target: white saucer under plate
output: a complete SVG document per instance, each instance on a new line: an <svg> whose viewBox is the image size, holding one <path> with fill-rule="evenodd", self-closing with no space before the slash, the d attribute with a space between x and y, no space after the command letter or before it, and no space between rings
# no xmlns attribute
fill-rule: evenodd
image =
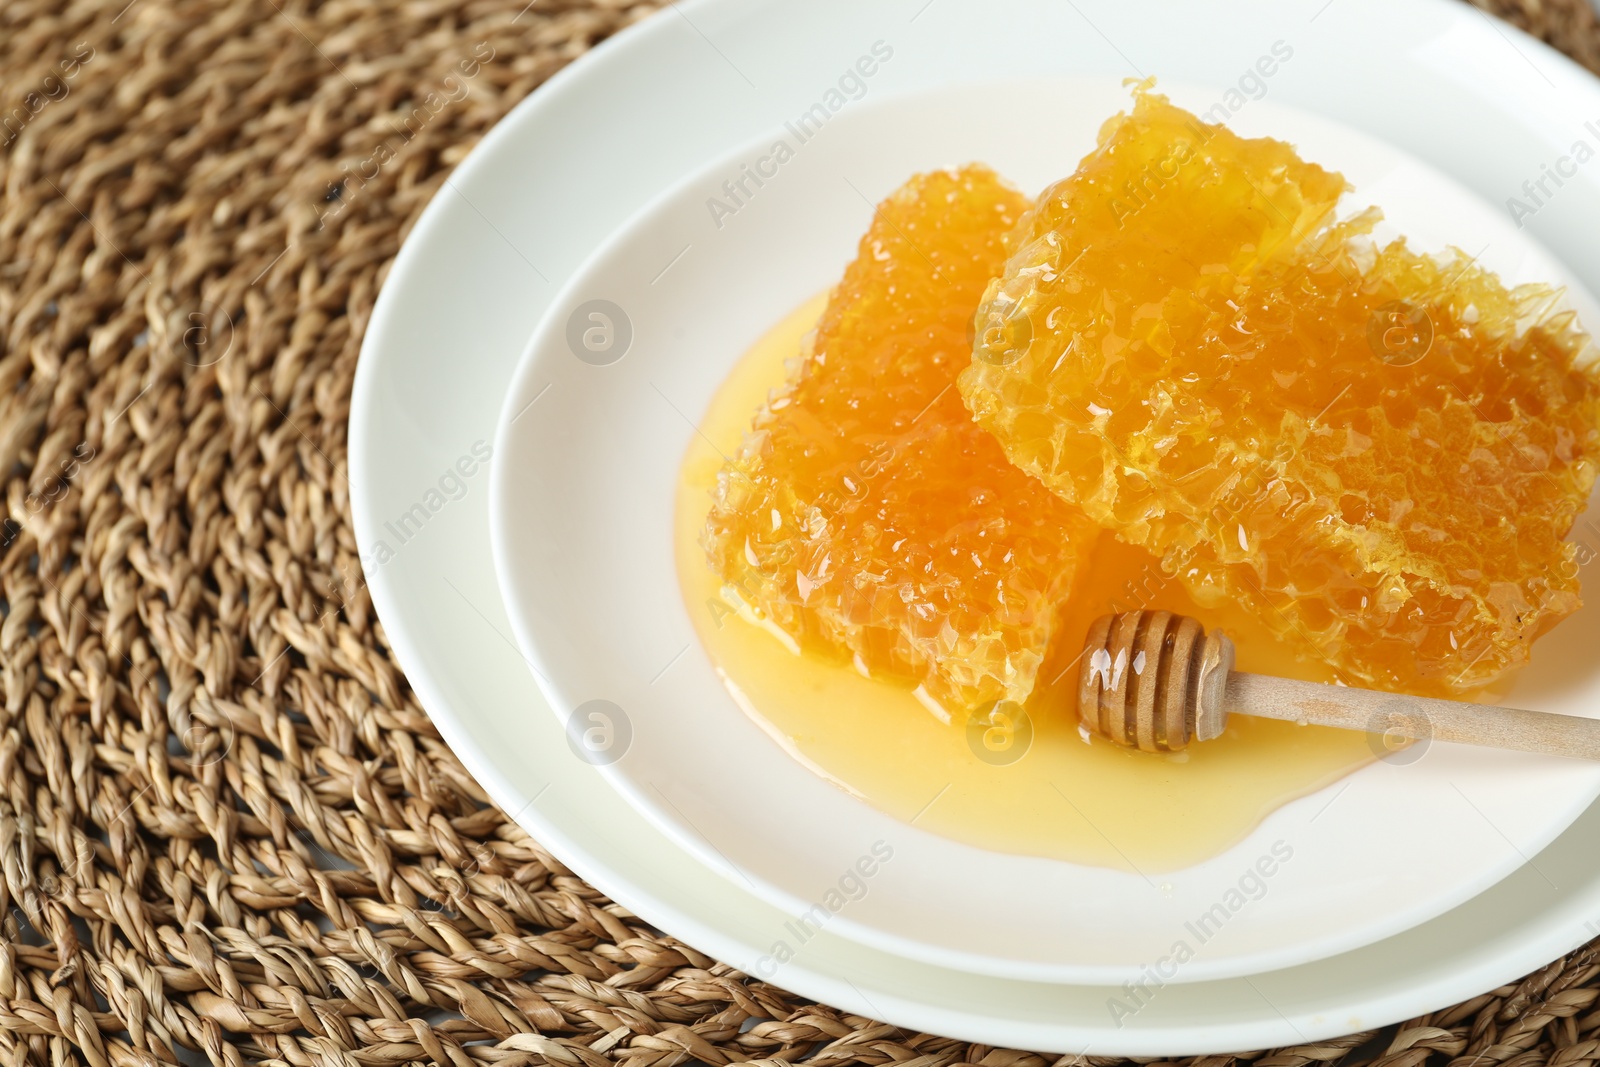
<svg viewBox="0 0 1600 1067"><path fill-rule="evenodd" d="M735 965L754 972L793 918L699 862L641 817L574 753L514 645L488 553L486 450L519 353L565 279L631 213L678 180L812 103L877 40L894 41L894 57L874 74L869 91L880 98L946 84L1029 77L1158 74L1174 82L1230 87L1277 41L1291 41L1296 55L1264 84L1275 100L1390 140L1497 204L1571 154L1587 120L1600 115L1600 89L1586 73L1532 40L1446 0L1391 5L1355 0L1227 5L916 2L875 4L704 1L669 9L578 62L509 116L454 174L409 238L374 311L357 377L351 428L352 510L374 600L401 663L442 733L500 805L582 875L644 918ZM1592 808L1546 849L1499 884L1438 918L1365 948L1268 975L1127 989L1011 981L938 968L853 943L824 927L769 973L776 983L872 1017L988 1043L1064 1051L1160 1055L1275 1046L1373 1026L1460 1000L1531 970L1589 938L1600 915L1600 866L1591 861L1600 817ZM1591 289L1600 277L1596 175L1580 169L1523 221ZM1564 645L1560 629L1540 648L1588 670L1584 650Z"/></svg>

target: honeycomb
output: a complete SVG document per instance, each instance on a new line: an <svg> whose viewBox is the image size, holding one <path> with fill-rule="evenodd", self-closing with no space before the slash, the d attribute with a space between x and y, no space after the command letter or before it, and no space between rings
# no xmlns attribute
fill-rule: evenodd
<svg viewBox="0 0 1600 1067"><path fill-rule="evenodd" d="M1079 512L1007 461L997 441L976 425L954 386L957 373L970 362L973 315L986 286L1005 264L1004 240L1030 202L984 166L970 166L916 176L882 203L785 385L760 409L740 450L719 473L702 542L728 601L754 622L776 629L797 647L846 657L867 676L903 680L942 718L958 720L991 701L1027 698L1055 619L1098 532Z"/></svg>
<svg viewBox="0 0 1600 1067"><path fill-rule="evenodd" d="M1600 388L1588 339L1545 286L1510 288L1459 253L1435 257L1371 239L1376 210L1337 221L1334 208L1347 183L1274 140L1246 140L1175 107L1143 85L1130 112L1110 119L1077 172L1047 190L1019 225L1010 257L979 310L973 360L958 381L966 403L1015 463L1123 539L1151 550L1201 605L1242 604L1302 656L1325 660L1350 684L1450 697L1478 691L1527 660L1531 641L1579 605L1575 548L1563 541L1592 489L1600 430Z"/></svg>

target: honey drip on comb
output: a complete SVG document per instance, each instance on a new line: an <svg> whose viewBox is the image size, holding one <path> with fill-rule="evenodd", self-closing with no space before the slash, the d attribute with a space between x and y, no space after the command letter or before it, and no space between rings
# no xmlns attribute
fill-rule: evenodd
<svg viewBox="0 0 1600 1067"><path fill-rule="evenodd" d="M701 643L738 704L796 759L876 808L922 829L981 848L1154 874L1191 865L1227 849L1280 805L1332 782L1375 758L1367 735L1235 716L1221 738L1171 757L1126 751L1109 742L1084 743L1071 704L1077 685L1075 658L1094 617L1142 605L1197 617L1208 627L1225 627L1239 642L1240 668L1322 681L1329 675L1283 657L1270 633L1246 617L1193 604L1178 584L1161 579L1155 558L1108 535L1097 535L1083 577L1040 666L1038 690L1027 707L1031 737L1021 758L1006 762L1013 750L988 751L983 730L940 723L901 683L863 678L853 667L818 653L795 654L771 633L729 611L699 543L708 497L726 453L739 446L752 410L785 378L785 366L822 309L818 298L778 325L735 367L702 419L683 461L678 489L676 554L680 586Z"/></svg>
<svg viewBox="0 0 1600 1067"><path fill-rule="evenodd" d="M1304 658L1331 663L1351 685L1461 698L1500 681L1527 660L1532 641L1579 606L1575 550L1563 541L1591 493L1600 443L1600 389L1588 340L1546 287L1507 288L1463 255L1423 257L1400 241L1378 248L1366 238L1377 213L1331 222L1345 182L1271 139L1244 140L1140 90L1131 114L1112 119L1076 173L1045 192L1015 236L1016 250L985 296L973 363L959 381L969 407L1016 463L1123 538L1160 556L1201 604L1241 603Z"/></svg>

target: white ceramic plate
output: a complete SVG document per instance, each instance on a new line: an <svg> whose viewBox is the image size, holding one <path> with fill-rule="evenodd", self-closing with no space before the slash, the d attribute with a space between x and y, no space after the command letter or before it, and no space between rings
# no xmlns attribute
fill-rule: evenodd
<svg viewBox="0 0 1600 1067"><path fill-rule="evenodd" d="M782 128L716 162L636 215L573 276L535 333L503 407L490 489L492 541L512 626L564 724L589 700L606 700L627 736L610 738L602 769L633 804L700 860L795 915L810 913L876 843L893 862L874 863L870 891L829 911L832 929L867 944L939 965L1010 978L1119 985L1164 959L1172 981L1200 981L1290 966L1364 945L1447 910L1509 873L1571 823L1600 790L1600 764L1442 744L1379 764L1283 807L1233 847L1203 863L1155 877L991 851L949 840L879 812L805 768L738 708L700 647L679 587L673 548L679 458L699 438L692 424L737 359L773 323L836 279L872 218L872 205L916 171L977 159L1034 192L1074 169L1105 119L1130 103L1117 78L953 85L841 111L731 216L714 217L706 204L727 201L722 184L778 141L798 145L798 135ZM1292 140L1306 157L1341 170L1355 186L1351 208L1380 203L1389 225L1421 248L1463 247L1511 284L1570 280L1496 209L1386 144L1263 100L1229 120L1238 132ZM601 298L619 310L602 366L568 333ZM1540 702L1545 711L1600 711L1600 673L1589 674ZM1222 97L1222 89L1162 85L1177 103L1202 114ZM1565 622L1600 641L1600 607ZM1268 881L1251 872L1260 859L1287 855ZM1194 932L1223 900L1227 922ZM1593 301L1579 296L1583 321L1600 324ZM562 403L530 407L547 392Z"/></svg>
<svg viewBox="0 0 1600 1067"><path fill-rule="evenodd" d="M452 500L451 468L489 441L518 356L560 284L630 214L676 180L804 108L875 40L892 36L897 50L870 90L881 97L957 81L1159 70L1169 82L1233 83L1275 39L1293 40L1297 56L1269 84L1273 100L1330 116L1399 144L1496 203L1569 150L1600 101L1591 77L1538 44L1451 2L1232 5L996 3L689 3L600 48L522 105L472 154L418 224L391 273L368 331L351 414L351 484L356 528L375 602L400 661L441 731L497 802L577 871L644 918L749 971L782 935L788 915L697 862L619 798L593 768L575 758L513 645L488 556L487 479L478 466ZM1260 977L1166 986L1134 1006L1119 989L1002 981L911 962L822 931L772 975L783 986L877 1018L989 1043L1060 1051L1160 1055L1265 1047L1369 1027L1455 1002L1531 970L1590 937L1600 916L1600 873L1591 861L1600 823L1592 809L1526 867L1444 916L1358 951ZM1583 172L1528 220L1528 227L1591 287L1600 274L1595 176ZM1587 671L1589 654L1556 631L1539 651ZM401 542L389 528L421 502L429 516ZM1348 77L1352 55L1361 57L1362 77Z"/></svg>

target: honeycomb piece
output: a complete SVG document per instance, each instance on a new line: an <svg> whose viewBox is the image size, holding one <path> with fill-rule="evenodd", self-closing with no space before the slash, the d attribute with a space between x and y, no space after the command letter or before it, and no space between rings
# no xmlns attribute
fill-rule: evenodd
<svg viewBox="0 0 1600 1067"><path fill-rule="evenodd" d="M881 204L787 384L759 411L740 451L720 472L703 542L726 599L748 617L783 634L796 646L850 657L864 674L905 680L940 717L958 719L995 700L1024 700L1030 691L1061 599L1067 596L1098 531L1080 513L1008 462L996 440L975 424L953 383L970 358L972 321L980 296L1006 260L1003 241L1029 203L988 169L977 165L915 177Z"/></svg>
<svg viewBox="0 0 1600 1067"><path fill-rule="evenodd" d="M1018 229L1016 249L980 308L973 363L959 378L963 397L1016 463L1124 539L1153 551L1201 604L1242 603L1303 656L1326 660L1351 684L1448 696L1474 693L1526 661L1532 640L1579 606L1575 548L1563 541L1592 489L1600 430L1600 387L1590 342L1545 286L1506 287L1462 256L1419 256L1400 240L1379 249L1369 237L1376 210L1337 224L1331 212L1345 183L1274 140L1246 140L1199 120L1141 86L1132 113L1112 119L1076 173L1047 191Z"/></svg>

